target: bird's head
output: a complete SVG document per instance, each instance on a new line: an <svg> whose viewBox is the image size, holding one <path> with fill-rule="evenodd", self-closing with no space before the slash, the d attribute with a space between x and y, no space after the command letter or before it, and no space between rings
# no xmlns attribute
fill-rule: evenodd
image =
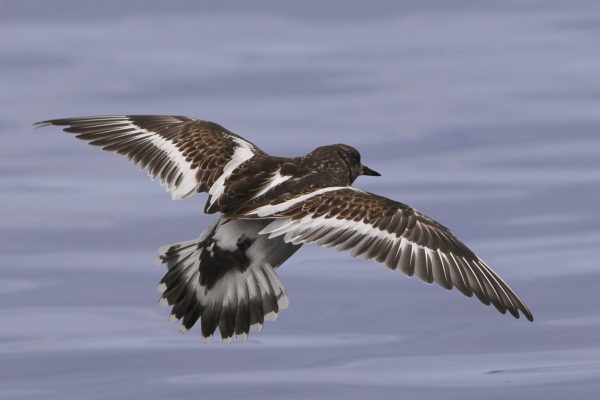
<svg viewBox="0 0 600 400"><path fill-rule="evenodd" d="M360 153L356 149L351 146L343 144L336 144L334 145L326 146L316 149L314 153L320 153L320 158L323 160L327 160L328 167L332 173L342 173L349 178L349 182L346 184L352 184L360 175L375 176L381 176L381 174L362 164Z"/></svg>

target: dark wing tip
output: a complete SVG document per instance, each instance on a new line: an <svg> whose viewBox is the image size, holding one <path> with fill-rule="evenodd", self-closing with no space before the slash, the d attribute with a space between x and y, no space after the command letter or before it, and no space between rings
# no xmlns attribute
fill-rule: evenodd
<svg viewBox="0 0 600 400"><path fill-rule="evenodd" d="M503 287L506 287L502 290L509 295L509 304L504 303L504 306L506 309L514 318L519 319L521 315L525 317L528 321L533 322L534 318L532 313L527 306L519 296L503 281L498 277Z"/></svg>
<svg viewBox="0 0 600 400"><path fill-rule="evenodd" d="M182 115L148 115L106 115L88 116L65 118L45 120L33 123L33 127L36 128L52 125L57 126L66 126L81 123L108 122L114 121L113 122L125 120L138 119L138 120L157 119L164 119L166 118L173 119L179 122L186 122L197 121L197 119Z"/></svg>
<svg viewBox="0 0 600 400"><path fill-rule="evenodd" d="M55 126L64 126L71 125L75 123L89 120L93 118L99 119L103 117L74 117L72 118L66 118L54 119L39 121L33 123L33 128L38 128L52 125ZM106 117L112 117L111 115Z"/></svg>
<svg viewBox="0 0 600 400"><path fill-rule="evenodd" d="M529 310L524 304L522 308L520 308L521 313L525 316L528 321L533 322L534 320L534 318L530 310Z"/></svg>
<svg viewBox="0 0 600 400"><path fill-rule="evenodd" d="M516 319L520 319L521 316L524 316L528 321L533 322L534 318L531 311L529 309L521 300L521 299L516 296L513 291L513 296L514 294L513 300L516 301L516 304L508 306L504 304L504 311L499 310L502 314L506 314L506 310L510 314Z"/></svg>
<svg viewBox="0 0 600 400"><path fill-rule="evenodd" d="M34 122L33 125L34 128L38 128L52 125L57 126L63 126L72 124L77 118L62 118L60 119L52 119Z"/></svg>
<svg viewBox="0 0 600 400"><path fill-rule="evenodd" d="M33 123L32 126L35 129L43 127L52 125L54 120L47 120L43 121L38 121Z"/></svg>
<svg viewBox="0 0 600 400"><path fill-rule="evenodd" d="M521 316L524 316L528 321L533 322L534 319L532 313L526 308L519 307L519 308L513 310L509 309L506 310L516 319L520 319Z"/></svg>

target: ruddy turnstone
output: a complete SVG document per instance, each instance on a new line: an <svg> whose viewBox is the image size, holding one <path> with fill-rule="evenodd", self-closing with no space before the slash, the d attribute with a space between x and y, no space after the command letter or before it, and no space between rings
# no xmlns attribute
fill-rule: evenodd
<svg viewBox="0 0 600 400"><path fill-rule="evenodd" d="M275 270L305 244L311 243L340 250L349 250L353 256L362 256L429 283L435 282L446 289L456 288L469 298L474 295L485 305L493 304L502 315L508 312L518 319L520 311L529 321L533 320L530 310L502 279L443 225L407 205L351 186L359 175L380 176L377 172L363 165L358 151L351 146L338 144L320 147L304 156L292 158L270 156L250 142L217 124L183 116L127 115L57 119L38 122L35 126L56 125L92 144L123 155L161 181L174 199L185 199L200 191L209 193L204 212L219 214L219 218L196 239L165 246L159 250L158 261L169 269L158 286L161 305L172 307L171 319L182 320L182 330L187 331L200 319L202 337L208 342L218 327L223 341L230 342L233 337L245 339L250 330L260 330L265 319L275 319L279 310L288 307L288 296Z"/></svg>

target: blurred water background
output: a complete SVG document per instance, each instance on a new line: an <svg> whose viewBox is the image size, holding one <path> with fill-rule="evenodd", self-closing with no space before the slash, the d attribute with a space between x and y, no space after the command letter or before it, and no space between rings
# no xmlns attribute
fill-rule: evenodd
<svg viewBox="0 0 600 400"><path fill-rule="evenodd" d="M329 399L567 398L597 399L600 392L600 50L600 3L596 1L385 1L245 2L156 1L0 0L0 254L0 398L13 399L272 399L324 398ZM514 320L461 295L388 271L383 266L324 249L305 247L278 271L290 294L291 307L245 343L203 345L196 329L182 336L159 305L155 286L164 273L152 263L158 246L195 237L214 217L201 214L205 194L178 203L125 159L99 151L55 129L32 130L31 123L40 119L112 113L181 114L216 121L275 155L302 155L318 145L343 142L360 148L365 163L384 175L380 178L360 177L356 186L405 202L442 221L504 277L532 309L537 321Z"/></svg>

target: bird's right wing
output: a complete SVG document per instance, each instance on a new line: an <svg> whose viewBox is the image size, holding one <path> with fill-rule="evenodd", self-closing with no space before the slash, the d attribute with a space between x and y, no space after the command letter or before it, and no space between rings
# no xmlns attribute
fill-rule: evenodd
<svg viewBox="0 0 600 400"><path fill-rule="evenodd" d="M407 205L350 187L329 187L304 194L280 203L261 206L245 214L245 218L276 218L259 233L273 237L284 236L284 241L294 244L312 243L341 250L351 250L353 256L362 256L385 264L391 269L399 269L408 276L416 275L425 282L435 282L447 289L455 287L468 297L475 295L486 305L492 304L502 313L510 312L517 319L520 310L529 321L533 319L532 314L522 301L503 280L444 226Z"/></svg>
<svg viewBox="0 0 600 400"><path fill-rule="evenodd" d="M209 203L217 200L224 191L224 183L233 170L262 151L250 142L214 123L181 116L155 115L125 115L121 116L102 116L56 119L38 122L34 126L54 125L64 126L63 130L107 151L112 151L126 156L135 164L148 171L153 178L158 177L163 185L171 194L173 199L186 198L198 192L209 192Z"/></svg>

